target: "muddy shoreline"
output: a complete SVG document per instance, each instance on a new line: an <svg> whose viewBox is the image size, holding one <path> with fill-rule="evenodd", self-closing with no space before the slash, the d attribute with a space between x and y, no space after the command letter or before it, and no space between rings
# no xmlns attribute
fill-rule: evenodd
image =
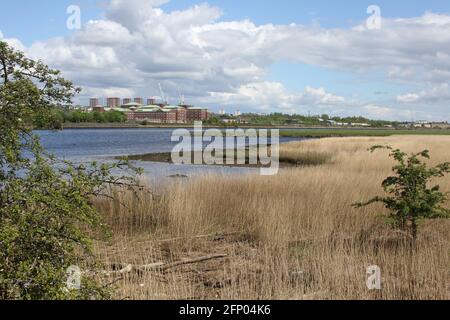
<svg viewBox="0 0 450 320"><path fill-rule="evenodd" d="M156 162L164 163L173 164L172 157L170 152L165 152L161 153L152 153L126 156L116 157L117 160L127 159L131 161ZM270 165L264 165L260 163L256 164L249 164L249 160L246 156L246 164L236 164L238 163L230 164L226 164L225 157L223 163L224 164L208 164L204 162L201 164L194 164L194 154L191 154L191 160L192 165L207 165L212 166L233 167L256 168L261 168L270 167ZM297 167L298 164L288 161L284 161L280 158L280 168L284 168Z"/></svg>

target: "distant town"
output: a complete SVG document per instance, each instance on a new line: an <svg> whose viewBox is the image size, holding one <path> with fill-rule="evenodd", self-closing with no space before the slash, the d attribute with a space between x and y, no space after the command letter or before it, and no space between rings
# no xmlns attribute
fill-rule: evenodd
<svg viewBox="0 0 450 320"><path fill-rule="evenodd" d="M143 98L138 97L133 99L129 98L108 97L106 100L106 106L101 104L99 98L90 98L89 111L101 113L111 111L117 111L125 114L128 122L134 122L145 121L149 123L178 124L191 123L195 121L207 121L211 115L207 108L196 107L182 103L175 105L171 105L166 102L159 102L159 104L155 98L148 98L145 105Z"/></svg>
<svg viewBox="0 0 450 320"><path fill-rule="evenodd" d="M212 112L207 108L190 105L185 103L183 97L177 105L170 104L163 98L150 98L144 99L140 97L130 98L109 97L105 98L90 98L88 106L78 106L70 108L61 114L61 121L67 123L101 123L124 122L132 125L173 124L190 124L196 121L201 121L207 125L222 126L268 126L301 127L370 128L417 129L423 128L428 129L450 129L450 124L445 121L433 121L423 120L401 121L375 120L359 116L342 117L323 114L312 115L309 111L308 115L275 113L243 113L238 110L228 113L223 108L218 112Z"/></svg>

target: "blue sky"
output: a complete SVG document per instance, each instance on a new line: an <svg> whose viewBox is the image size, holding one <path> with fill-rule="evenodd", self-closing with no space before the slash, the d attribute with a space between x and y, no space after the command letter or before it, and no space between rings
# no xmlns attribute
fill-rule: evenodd
<svg viewBox="0 0 450 320"><path fill-rule="evenodd" d="M258 24L287 24L291 23L306 24L317 22L323 26L332 28L350 26L367 18L366 10L369 5L375 4L382 8L382 16L392 18L419 16L428 11L444 13L450 13L450 3L445 0L414 0L406 1L378 0L374 1L360 0L346 0L342 1L328 0L226 0L211 0L207 1L185 0L173 0L161 7L168 10L180 10L205 2L223 9L223 20L236 20L249 19ZM5 3L2 7L6 5L8 14L2 16L0 23L0 30L9 36L21 39L24 43L29 44L36 40L41 40L70 33L65 27L67 17L65 13L67 6L74 4L79 5L82 9L82 21L86 22L91 19L101 18L103 4L107 0L18 0L14 1L0 0Z"/></svg>
<svg viewBox="0 0 450 320"><path fill-rule="evenodd" d="M225 101L212 100L208 97L200 98L202 94L183 84L190 79L180 79L178 74L171 79L149 76L148 80L154 82L150 87L155 87L154 83L164 81L169 91L177 86L189 93L192 91L191 98L203 103L215 103L217 108L229 104L246 110L245 100L235 92L246 95L250 88L267 88L265 82L283 84L283 94L272 85L270 89L286 96L286 112L301 112L312 107L307 105L297 110L287 108L291 100L299 99L303 102L317 105L318 112L324 110L330 113L342 114L347 110L342 106L320 107L326 105L330 99L326 99L319 102L306 98L307 94L318 96L316 91L302 92L308 87L317 89L324 88L333 101L338 97L343 97L347 103L355 106L347 113L358 114L357 105L377 105L382 112L386 108L400 110L387 116L396 118L405 117L410 111L418 117L447 118L446 100L436 96L438 93L447 97L446 88L449 81L446 77L428 81L410 81L406 75L421 67L420 61L411 62L411 68L402 64L397 71L394 64L388 67L380 66L375 70L362 70L360 65L357 72L342 61L338 63L327 63L325 55L330 53L317 51L317 59L309 57L309 50L304 58L293 58L292 53L273 58L268 62L264 61L264 51L257 57L246 58L245 64L259 68L257 80L241 79L227 79L228 82L215 85L208 88L205 79L198 84L205 92L214 91L216 87L228 88L230 93L220 92L215 97L227 97ZM221 10L221 16L203 25L225 22L249 20L255 27L273 25L283 27L293 23L306 26L313 33L316 28L320 28L321 35L326 35L330 32L335 32L339 36L365 21L368 17L366 10L369 5L375 4L380 7L383 19L394 21L399 18L412 19L424 16L427 12L447 17L450 13L450 2L443 0L388 1L384 0L373 1L359 0L333 1L263 0L258 1L216 0L203 1L189 0L172 0L167 3L153 6L167 14L175 11L186 12L194 6L204 3ZM51 38L63 37L69 39L77 33L66 28L66 8L73 4L79 5L82 11L81 24L85 25L91 20L115 20L107 15L112 5L109 0L96 1L92 0L24 0L10 1L0 0L6 3L2 7L7 7L7 15L3 14L0 23L0 30L5 39L16 39L32 52L35 52L36 43L47 43ZM116 84L107 89L106 84L100 87L107 93L119 87L125 92L132 92L138 94L147 94L142 87ZM436 39L436 47L429 48L432 55L447 51L437 45L443 41L447 45L447 39ZM275 106L265 99L262 111L277 111ZM436 105L425 110L423 105L426 97ZM239 54L231 53L228 59L239 60ZM419 27L428 28L429 24L419 21ZM393 72L401 73L403 78L392 77ZM430 67L430 75L439 68ZM410 57L400 57L402 61L407 61ZM64 64L60 62L57 66L64 69ZM411 50L417 50L410 41ZM121 22L118 12L116 21ZM130 65L136 65L135 61L130 61ZM218 66L214 65L211 70L216 70ZM121 24L128 27L126 21ZM158 63L152 60L146 63ZM230 95L236 99L230 101ZM81 85L87 85L80 80ZM249 111L258 108L254 106ZM257 81L256 87L252 84Z"/></svg>

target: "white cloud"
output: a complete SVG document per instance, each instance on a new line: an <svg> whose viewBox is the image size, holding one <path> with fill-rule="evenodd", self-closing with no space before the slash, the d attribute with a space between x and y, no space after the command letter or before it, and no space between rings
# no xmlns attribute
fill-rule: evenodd
<svg viewBox="0 0 450 320"><path fill-rule="evenodd" d="M410 103L423 102L430 103L438 101L445 101L450 102L450 87L447 83L443 83L443 84L426 89L416 93L408 93L404 95L397 96L397 101L404 103Z"/></svg>
<svg viewBox="0 0 450 320"><path fill-rule="evenodd" d="M132 31L139 28L143 22L150 20L155 12L153 8L169 2L168 0L112 0L108 4L106 10L106 16L109 20L116 21Z"/></svg>
<svg viewBox="0 0 450 320"><path fill-rule="evenodd" d="M6 38L3 34L1 30L0 31L0 40L4 41L5 42L9 45L17 50L24 51L26 50L26 48L19 39L13 38Z"/></svg>
<svg viewBox="0 0 450 320"><path fill-rule="evenodd" d="M303 92L288 92L281 83L267 81L266 72L273 63L281 60L309 64L321 67L357 73L367 79L383 76L386 81L411 82L418 86L439 85L450 79L450 15L427 13L420 17L401 19L383 19L382 30L367 30L363 24L347 29L325 29L315 24L311 26L297 25L256 25L249 20L237 21L221 21L221 9L206 4L198 5L184 10L165 12L159 7L169 0L111 0L106 4L104 19L90 22L68 37L36 42L29 48L25 48L31 56L42 59L52 66L63 70L64 74L86 89L86 94L96 95L124 91L139 94L154 94L160 81L171 97L177 96L180 89L193 103L221 103L269 110L298 111L303 107L316 107L333 106L344 113L352 108L354 104L345 109L346 99L338 94L329 92L322 88L307 87ZM415 102L440 93L419 92L399 96L395 102ZM390 113L384 107L358 102L360 112L376 112L381 115ZM16 47L21 46L19 41L8 39ZM437 99L426 99L431 102Z"/></svg>
<svg viewBox="0 0 450 320"><path fill-rule="evenodd" d="M409 102L417 102L420 98L421 97L417 94L413 93L406 93L408 94L398 96L396 101L408 103Z"/></svg>
<svg viewBox="0 0 450 320"><path fill-rule="evenodd" d="M340 97L326 92L324 88L313 88L308 85L302 93L293 93L288 91L281 83L264 81L264 82L251 83L240 86L237 91L232 93L216 92L210 92L209 102L233 107L246 106L256 110L287 112L296 112L308 110L308 107L316 107L317 110L326 107L341 105L345 102L344 97Z"/></svg>
<svg viewBox="0 0 450 320"><path fill-rule="evenodd" d="M383 119L392 118L394 111L390 108L385 106L381 106L372 104L367 105L363 106L363 110L365 111L365 114L372 118L377 119Z"/></svg>
<svg viewBox="0 0 450 320"><path fill-rule="evenodd" d="M274 52L275 57L290 58L291 60L330 68L364 73L367 78L373 77L381 72L386 72L391 79L421 83L425 80L434 82L442 80L440 75L442 71L450 72L450 59L446 58L450 55L450 16L427 13L421 17L405 19L383 19L382 30L367 30L363 24L351 29L325 29L318 27L292 26L277 26L277 33L280 40Z"/></svg>
<svg viewBox="0 0 450 320"><path fill-rule="evenodd" d="M108 46L112 47L118 45L132 45L132 40L135 40L130 33L129 30L117 22L105 20L99 20L97 21L89 21L80 31L75 34L74 42L83 45L94 45L100 47L104 46Z"/></svg>
<svg viewBox="0 0 450 320"><path fill-rule="evenodd" d="M135 91L131 89L121 88L116 88L113 87L109 88L88 88L83 94L85 95L86 99L89 97L95 96L106 97L134 97L135 93Z"/></svg>
<svg viewBox="0 0 450 320"><path fill-rule="evenodd" d="M323 87L317 89L307 86L305 89L306 95L304 96L309 96L313 100L315 104L319 104L330 105L344 103L345 99L346 98L329 93L327 93Z"/></svg>

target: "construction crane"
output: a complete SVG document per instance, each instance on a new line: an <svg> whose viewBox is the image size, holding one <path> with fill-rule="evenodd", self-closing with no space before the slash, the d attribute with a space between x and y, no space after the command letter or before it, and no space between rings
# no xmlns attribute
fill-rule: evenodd
<svg viewBox="0 0 450 320"><path fill-rule="evenodd" d="M178 88L178 90L180 101L180 105L184 105L185 103L185 99L184 95L181 94L180 88Z"/></svg>
<svg viewBox="0 0 450 320"><path fill-rule="evenodd" d="M162 102L167 104L167 100L164 94L161 83L157 84L159 85L160 94L161 96Z"/></svg>

